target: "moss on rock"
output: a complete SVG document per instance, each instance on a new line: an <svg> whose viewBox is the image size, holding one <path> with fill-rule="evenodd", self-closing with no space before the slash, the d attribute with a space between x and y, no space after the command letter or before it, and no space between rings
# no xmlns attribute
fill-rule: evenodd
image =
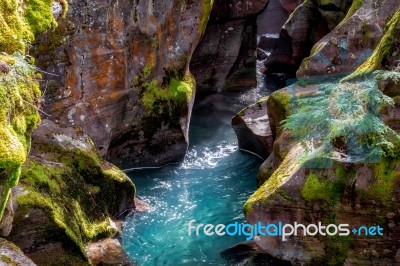
<svg viewBox="0 0 400 266"><path fill-rule="evenodd" d="M1 192L0 199L0 220L2 216L12 187L18 183L21 166L25 161L30 148L30 134L40 121L40 117L37 110L40 99L40 91L35 77L35 72L34 68L25 57L20 54L16 54L8 61L13 63L10 67L10 72L7 74L0 74L0 170L1 174L0 179Z"/></svg>
<svg viewBox="0 0 400 266"><path fill-rule="evenodd" d="M201 11L200 20L199 32L200 34L204 34L210 15L211 11L213 6L214 0L203 0L202 3L202 7Z"/></svg>
<svg viewBox="0 0 400 266"><path fill-rule="evenodd" d="M52 241L59 241L63 243L69 243L61 253L60 260L53 258L54 261L62 262L61 257L78 251L82 261L87 261L84 245L91 241L112 236L116 233L116 228L112 219L118 216L127 206L134 206L135 188L133 184L127 176L114 166L102 160L94 150L64 149L59 146L35 142L34 146L39 154L44 154L46 160L35 157L28 159L22 170L20 184L26 192L19 196L15 200L19 206L18 213L16 219L17 228L12 232L11 238L14 242L13 236L24 234L24 228L17 225L29 222L24 220L25 214L34 209L41 209L49 219L43 226L50 228L48 237ZM34 262L37 257L33 251ZM40 233L40 228L34 228Z"/></svg>
<svg viewBox="0 0 400 266"><path fill-rule="evenodd" d="M162 110L158 105L159 102L167 102L171 114L174 105L178 105L180 106L185 105L189 102L194 90L195 86L195 81L192 75L187 75L181 80L176 78L172 78L168 86L164 88L159 86L157 80L152 80L150 83L144 84L145 88L144 87L142 98L144 106L149 110L158 113Z"/></svg>
<svg viewBox="0 0 400 266"><path fill-rule="evenodd" d="M367 71L371 71L380 69L384 68L383 64L386 57L390 56L392 53L394 48L394 43L397 37L400 32L400 10L398 10L392 17L388 22L385 27L385 34L369 59L360 66L355 73L352 74L352 76L361 74L359 72L363 73Z"/></svg>
<svg viewBox="0 0 400 266"><path fill-rule="evenodd" d="M13 0L2 0L0 3L0 52L6 52L11 54L17 51L24 53L29 43L33 41L35 36L45 31L50 28L54 28L57 24L52 13L52 6L53 0L27 0L23 1ZM64 0L63 10L66 10L67 3Z"/></svg>

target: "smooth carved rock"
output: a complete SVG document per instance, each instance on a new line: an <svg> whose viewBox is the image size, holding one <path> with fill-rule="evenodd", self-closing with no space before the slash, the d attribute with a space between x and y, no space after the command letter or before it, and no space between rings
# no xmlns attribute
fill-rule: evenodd
<svg viewBox="0 0 400 266"><path fill-rule="evenodd" d="M294 76L303 59L308 56L313 45L337 26L344 17L352 1L317 1L305 0L299 7L295 9L293 13L282 29L279 37L278 44L268 59L265 63L266 73L273 73L280 72L289 74Z"/></svg>
<svg viewBox="0 0 400 266"><path fill-rule="evenodd" d="M55 75L44 75L43 89L45 101L43 107L50 115L49 119L64 127L78 126L92 137L101 155L122 168L149 166L160 166L182 160L188 145L188 129L195 90L195 86L188 69L188 62L203 32L208 19L210 8L210 1L140 1L133 3L129 1L122 1L101 2L93 0L77 1L69 1L69 10L65 18L59 19L57 28L38 37L31 52L40 68ZM174 91L177 87L181 88L182 94L177 96Z"/></svg>
<svg viewBox="0 0 400 266"><path fill-rule="evenodd" d="M0 239L0 265L6 265L27 266L36 266L36 265L33 261L23 254L23 253L18 247L4 239Z"/></svg>
<svg viewBox="0 0 400 266"><path fill-rule="evenodd" d="M257 27L256 20L257 15L262 12L269 2L269 0L248 1L235 1L222 0L220 1L215 1L205 35L196 50L191 61L191 69L197 81L197 88L199 92L245 89L253 87L257 85L256 74L256 59L255 52L257 43L256 36L256 31Z"/></svg>
<svg viewBox="0 0 400 266"><path fill-rule="evenodd" d="M116 239L107 238L109 239L103 239L97 242L92 243L85 246L86 252L93 266L102 265L117 265L126 266L135 265L130 259L124 250L120 242Z"/></svg>
<svg viewBox="0 0 400 266"><path fill-rule="evenodd" d="M250 152L255 154L265 160L273 150L273 140L272 133L271 129L269 125L269 120L267 112L267 98L263 98L263 99L256 103L244 109L235 116L232 120L232 126L238 138L239 146L240 149Z"/></svg>
<svg viewBox="0 0 400 266"><path fill-rule="evenodd" d="M283 1L275 0L271 0L268 5L257 17L257 35L262 36L266 34L278 34L290 15L298 5L300 1L296 0L287 0Z"/></svg>
<svg viewBox="0 0 400 266"><path fill-rule="evenodd" d="M387 21L394 13L400 5L398 1L394 0L390 0L385 2L377 1L364 1L360 8L349 18L338 26L329 34L316 43L312 51L311 56L305 59L297 72L298 77L321 75L328 73L348 73L358 68L363 62L369 58L381 39L384 33L384 28Z"/></svg>

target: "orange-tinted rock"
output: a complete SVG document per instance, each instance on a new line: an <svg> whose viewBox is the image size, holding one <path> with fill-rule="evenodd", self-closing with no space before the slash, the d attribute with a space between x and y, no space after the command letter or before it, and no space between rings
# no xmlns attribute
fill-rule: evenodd
<svg viewBox="0 0 400 266"><path fill-rule="evenodd" d="M150 83L157 84L156 91L167 90L172 78L180 80L189 75L188 62L203 32L208 16L209 0L180 2L172 1L155 2L141 1L137 3L125 2L88 1L70 1L67 17L58 21L59 28L38 38L32 51L40 68L57 76L44 74L43 90L45 94L43 108L51 115L50 119L63 126L79 126L92 137L102 156L124 168L147 166L159 166L181 160L186 152L188 126L193 95L183 102L171 98L164 102L161 98L157 103L162 111L148 110L143 101L143 88L150 90ZM166 113L172 104L177 111L174 113ZM168 141L162 140L167 135Z"/></svg>

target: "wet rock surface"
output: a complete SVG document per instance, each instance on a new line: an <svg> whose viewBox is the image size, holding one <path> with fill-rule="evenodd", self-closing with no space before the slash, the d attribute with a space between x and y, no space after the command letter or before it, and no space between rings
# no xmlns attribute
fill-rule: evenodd
<svg viewBox="0 0 400 266"><path fill-rule="evenodd" d="M265 61L266 73L285 73L294 76L303 59L309 55L313 45L332 30L344 17L352 1L326 1L320 2L316 1L306 0L296 9L290 18L285 24L280 33L278 43L276 47L272 52L270 57Z"/></svg>
<svg viewBox="0 0 400 266"><path fill-rule="evenodd" d="M389 19L395 12L399 6L398 1L377 2L369 1L365 1L355 12L354 14L344 21L337 27L319 41L314 47L310 56L303 61L297 72L297 77L303 77L327 74L344 73L348 73L353 71L372 55L374 50L383 36L385 26Z"/></svg>

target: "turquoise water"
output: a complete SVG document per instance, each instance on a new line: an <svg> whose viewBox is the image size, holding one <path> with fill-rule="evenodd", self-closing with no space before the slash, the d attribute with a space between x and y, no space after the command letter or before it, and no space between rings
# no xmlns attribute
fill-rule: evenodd
<svg viewBox="0 0 400 266"><path fill-rule="evenodd" d="M255 178L257 170L262 162L256 158L238 151L236 137L230 125L231 117L245 105L247 100L251 102L257 97L247 94L250 99L245 99L243 95L229 96L213 95L196 102L192 117L190 131L190 145L186 158L182 164L155 170L136 171L129 174L137 186L139 198L150 204L153 208L150 212L138 213L127 218L126 225L122 237L124 247L130 256L140 265L225 265L224 261L218 254L223 250L245 239L245 237L215 236L188 236L187 223L194 218L196 223L227 224L234 222L244 222L243 204L256 188Z"/></svg>

